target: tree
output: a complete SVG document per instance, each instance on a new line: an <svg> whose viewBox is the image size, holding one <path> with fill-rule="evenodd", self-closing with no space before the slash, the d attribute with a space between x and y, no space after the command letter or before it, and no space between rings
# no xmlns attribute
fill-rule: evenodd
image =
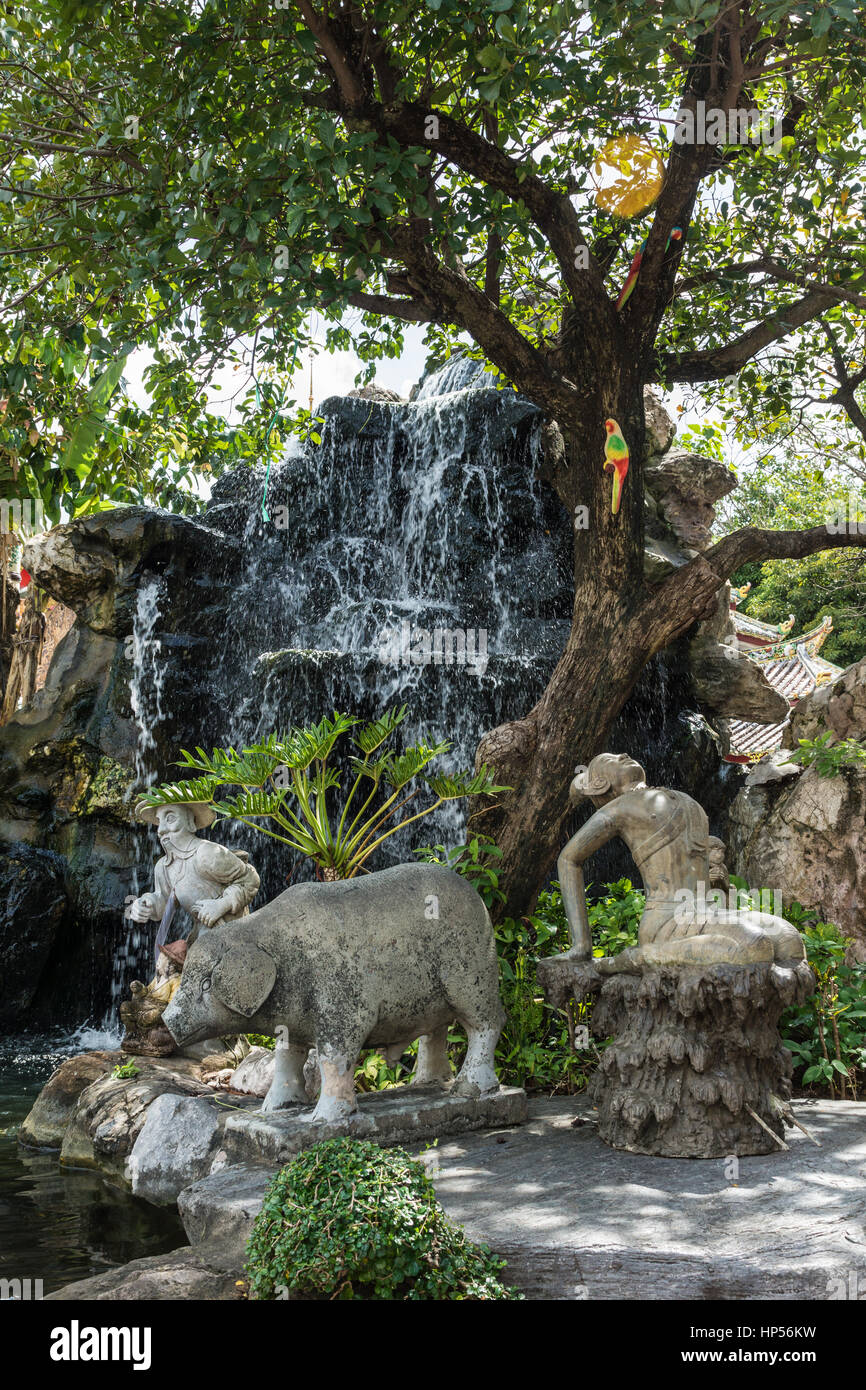
<svg viewBox="0 0 866 1390"><path fill-rule="evenodd" d="M70 276L116 342L158 341L193 370L226 354L246 335L259 362L284 372L307 337L306 315L313 306L326 317L330 347L354 342L364 360L399 351L401 323L426 323L428 345L441 357L463 336L547 417L545 477L569 513L587 506L591 525L575 533L573 622L565 648L541 700L523 718L485 734L477 752L513 790L483 821L499 837L512 914L529 906L557 851L573 765L596 754L647 661L712 609L724 579L749 560L797 557L866 540L819 526L777 532L746 525L658 584L643 575L644 385L712 384L740 373L776 380L782 347L830 315L865 309L866 250L854 217L864 164L859 89L866 67L861 7L853 0L598 0L550 5L442 0L414 3L254 3L116 0L84 6L68 0L41 0L38 9L5 7L3 236L16 255L0 258L22 312L51 278ZM602 470L606 418L619 422L632 460L620 509L611 513L610 475ZM633 253L646 237L640 274L627 301L616 307ZM831 233L820 220L836 207Z"/></svg>
<svg viewBox="0 0 866 1390"><path fill-rule="evenodd" d="M822 441L814 442L812 428L803 438L798 430L786 444L751 463L737 490L722 505L721 530L728 533L749 522L772 528L803 527L822 523L866 531L866 494L855 464L848 467L844 455L838 463ZM778 624L794 614L793 636L815 626L828 614L833 620L833 628L821 650L821 656L844 667L866 655L866 554L861 550L839 549L815 553L798 562L774 561L749 563L731 577L735 584L753 586L740 609L761 620Z"/></svg>

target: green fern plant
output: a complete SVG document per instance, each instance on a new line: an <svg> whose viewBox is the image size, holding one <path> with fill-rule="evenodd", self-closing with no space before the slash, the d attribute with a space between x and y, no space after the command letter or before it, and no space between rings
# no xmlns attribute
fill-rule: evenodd
<svg viewBox="0 0 866 1390"><path fill-rule="evenodd" d="M422 741L399 752L391 744L408 707L387 709L379 719L366 723L336 710L331 718L283 733L272 733L245 749L183 750L177 765L198 775L149 790L142 800L152 807L210 803L219 818L239 821L312 859L328 881L355 877L387 839L451 801L478 795L493 795L509 789L495 784L493 772L484 764L477 773L428 774L427 767L452 747L447 741L431 745ZM343 797L328 795L342 791L347 775L334 761L345 753L347 737L354 751L341 761L348 764L350 784ZM413 804L426 788L435 799L415 809Z"/></svg>

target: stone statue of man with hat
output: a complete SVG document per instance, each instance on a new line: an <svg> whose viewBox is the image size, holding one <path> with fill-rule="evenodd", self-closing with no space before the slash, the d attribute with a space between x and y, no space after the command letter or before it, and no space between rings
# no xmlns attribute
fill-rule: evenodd
<svg viewBox="0 0 866 1390"><path fill-rule="evenodd" d="M154 890L131 900L125 914L137 922L162 919L171 897L190 914L199 927L209 928L245 917L260 885L259 876L243 851L233 851L217 843L198 838L196 831L208 827L217 818L213 809L207 802L153 807L140 802L136 808L136 819L155 826L164 853L154 867Z"/></svg>

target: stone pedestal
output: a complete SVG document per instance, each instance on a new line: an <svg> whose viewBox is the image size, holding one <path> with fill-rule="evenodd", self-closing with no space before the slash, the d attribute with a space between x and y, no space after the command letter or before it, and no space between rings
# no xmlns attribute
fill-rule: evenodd
<svg viewBox="0 0 866 1390"><path fill-rule="evenodd" d="M647 968L641 973L602 977L591 965L553 960L540 963L539 975L552 1002L561 1003L570 991L578 998L595 997L589 1025L596 1039L610 1039L589 1090L598 1109L599 1136L614 1148L669 1158L702 1158L764 1154L780 1149L791 1093L792 1060L779 1035L778 1022L783 1009L807 998L814 990L814 976L806 963Z"/></svg>
<svg viewBox="0 0 866 1390"><path fill-rule="evenodd" d="M498 1090L475 1100L457 1095L447 1088L406 1085L358 1096L358 1110L347 1119L326 1123L310 1123L311 1108L292 1106L288 1110L266 1113L246 1109L227 1118L222 1143L229 1163L264 1162L281 1165L312 1144L339 1137L372 1140L383 1146L415 1144L480 1129L510 1127L526 1121L528 1100L523 1089L500 1086Z"/></svg>

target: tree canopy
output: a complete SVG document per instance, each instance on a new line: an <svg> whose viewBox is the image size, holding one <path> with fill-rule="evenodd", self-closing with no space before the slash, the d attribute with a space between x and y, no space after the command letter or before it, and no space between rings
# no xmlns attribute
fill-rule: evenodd
<svg viewBox="0 0 866 1390"><path fill-rule="evenodd" d="M641 278L624 315L637 351L652 355L647 374L665 383L711 381L738 370L804 324L831 323L843 355L861 331L866 303L861 92L866 60L859 4L728 3L724 0L600 0L552 5L432 0L419 4L236 3L232 0L114 0L105 4L42 0L0 7L2 291L9 320L4 355L19 364L53 331L60 355L85 334L97 361L143 343L159 353L151 384L162 407L168 380L181 417L217 361L254 338L258 362L284 372L306 338L311 307L326 314L329 346L353 346L365 361L400 351L402 322L425 322L431 347L441 354L463 330L514 383L553 409L568 404L554 360L538 355L566 326L574 308L587 335L610 330L604 308L615 300L641 238L650 232ZM701 84L723 104L747 104L784 120L782 144L678 145L671 140L683 95ZM638 176L633 216L619 217L598 199L606 147L624 135L649 140L666 166L662 196L642 198ZM794 357L748 379L754 393L784 402L812 359L808 333ZM690 217L683 245L658 276L672 217Z"/></svg>

